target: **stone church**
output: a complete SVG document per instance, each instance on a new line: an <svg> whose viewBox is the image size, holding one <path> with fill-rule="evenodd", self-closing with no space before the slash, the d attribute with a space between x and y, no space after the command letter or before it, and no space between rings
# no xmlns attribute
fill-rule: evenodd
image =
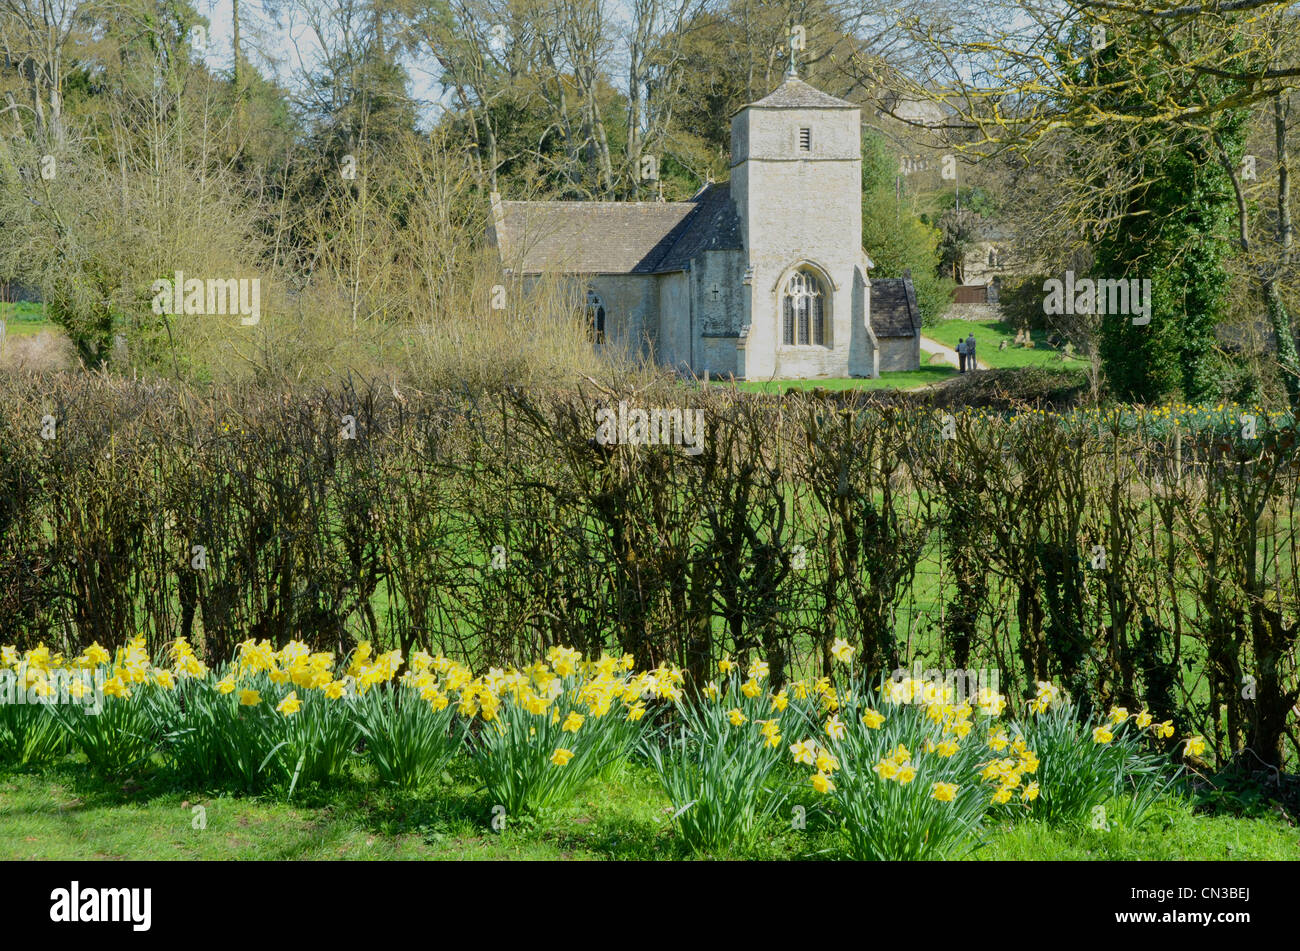
<svg viewBox="0 0 1300 951"><path fill-rule="evenodd" d="M773 93L740 109L732 119L730 182L708 184L688 202L513 202L493 194L491 235L506 272L529 282L544 273L569 275L587 284L588 314L595 340L615 341L653 353L655 360L680 372L751 379L874 377L883 372L919 368L921 319L910 279L870 278L873 264L861 245L861 147L859 106L829 95L800 80L792 69Z"/></svg>

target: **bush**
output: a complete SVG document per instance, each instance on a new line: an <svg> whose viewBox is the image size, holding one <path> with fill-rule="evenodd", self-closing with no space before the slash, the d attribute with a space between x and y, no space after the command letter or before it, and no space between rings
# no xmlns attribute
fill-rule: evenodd
<svg viewBox="0 0 1300 951"><path fill-rule="evenodd" d="M678 720L661 741L647 743L647 753L674 810L673 821L687 848L700 853L752 848L769 819L778 813L787 797L789 768L785 753L785 737L798 721L797 705L790 704L787 690L772 691L765 683L768 664L756 661L743 685L737 669L729 661L723 661L724 684L708 683L695 698L679 697L675 704Z"/></svg>
<svg viewBox="0 0 1300 951"><path fill-rule="evenodd" d="M1069 703L1045 703L1056 691L1045 683L1035 702L1037 712L1023 726L1023 734L1043 759L1038 778L1041 794L1035 817L1050 823L1087 823L1106 827L1113 819L1134 828L1139 825L1150 805L1168 789L1174 778L1163 768L1167 759L1144 748L1149 740L1172 735L1172 722L1157 723L1146 711L1134 715L1115 707L1107 718L1079 718L1077 705Z"/></svg>
<svg viewBox="0 0 1300 951"><path fill-rule="evenodd" d="M511 816L544 813L567 801L584 783L627 756L636 745L645 726L646 706L642 698L648 691L664 697L676 690L664 670L634 678L627 674L630 658L603 658L598 662L586 664L576 650L558 647L547 653L554 670L539 662L524 672L494 672L462 687L460 711L469 717L478 712L483 720L469 738L471 754L490 798Z"/></svg>
<svg viewBox="0 0 1300 951"><path fill-rule="evenodd" d="M356 701L356 710L367 756L382 782L409 789L425 785L440 775L465 742L470 721L458 721L456 708L444 692L438 689L437 680L429 670L436 662L423 651L411 657L411 665L400 689L389 691L371 689L363 693Z"/></svg>

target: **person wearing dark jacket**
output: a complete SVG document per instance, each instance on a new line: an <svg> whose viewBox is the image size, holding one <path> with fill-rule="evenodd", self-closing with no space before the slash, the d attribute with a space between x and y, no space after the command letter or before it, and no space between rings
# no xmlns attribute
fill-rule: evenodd
<svg viewBox="0 0 1300 951"><path fill-rule="evenodd" d="M976 341L972 331L968 336L965 342L966 343L967 363L969 369L973 371L977 368L976 347Z"/></svg>

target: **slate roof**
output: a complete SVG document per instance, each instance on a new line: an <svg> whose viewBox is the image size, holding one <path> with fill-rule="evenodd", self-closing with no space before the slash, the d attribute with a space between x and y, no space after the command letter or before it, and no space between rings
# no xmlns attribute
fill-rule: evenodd
<svg viewBox="0 0 1300 951"><path fill-rule="evenodd" d="M692 200L697 206L696 210L685 223L687 227L654 269L659 273L681 270L688 266L691 260L705 250L739 250L743 248L740 223L735 205L730 196L729 183L714 183L707 186Z"/></svg>
<svg viewBox="0 0 1300 951"><path fill-rule="evenodd" d="M500 202L503 214L496 236L504 264L528 275L548 271L588 274L651 274L684 269L691 259L706 249L740 249L740 225L727 183L709 185L688 202Z"/></svg>
<svg viewBox="0 0 1300 951"><path fill-rule="evenodd" d="M920 315L911 281L906 278L870 278L870 320L871 328L877 338L915 337L920 332Z"/></svg>
<svg viewBox="0 0 1300 951"><path fill-rule="evenodd" d="M820 108L859 109L858 105L828 94L795 77L787 75L783 83L769 95L748 106L763 108Z"/></svg>

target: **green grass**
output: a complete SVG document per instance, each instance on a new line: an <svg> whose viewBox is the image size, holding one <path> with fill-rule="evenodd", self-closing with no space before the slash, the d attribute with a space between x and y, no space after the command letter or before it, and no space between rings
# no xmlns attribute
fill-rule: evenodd
<svg viewBox="0 0 1300 951"><path fill-rule="evenodd" d="M957 375L955 367L935 366L912 371L884 373L878 378L841 378L786 380L758 380L741 382L736 384L741 391L760 393L783 393L790 389L807 390L822 388L829 390L861 389L865 390L884 389L906 390L941 382Z"/></svg>
<svg viewBox="0 0 1300 951"><path fill-rule="evenodd" d="M1300 860L1300 832L1279 819L1194 815L1186 808L1171 806L1136 830L1113 829L1104 831L1076 827L1048 828L1030 823L993 829L986 846L974 857L991 860L1020 860L1024 859L1080 861L1115 860L1172 861L1237 860Z"/></svg>
<svg viewBox="0 0 1300 951"><path fill-rule="evenodd" d="M43 304L24 302L0 302L0 318L5 324L5 336L11 338L33 336L46 331L58 332L59 328L45 317Z"/></svg>
<svg viewBox="0 0 1300 951"><path fill-rule="evenodd" d="M388 859L531 859L535 860L676 859L688 857L669 826L671 808L648 767L631 764L613 778L589 782L570 803L543 820L508 822L502 831L492 830L492 806L460 760L439 785L419 793L387 792L365 782L327 791L313 791L297 805L169 788L157 778L138 788L103 784L92 777L85 765L69 760L44 772L0 776L0 859L244 859L289 860ZM1171 803L1158 809L1142 829L1098 831L1090 828L1051 828L1030 822L992 827L973 858L1007 860L1300 859L1300 831L1273 817L1195 816L1185 804ZM836 838L813 811L803 832L775 822L753 851L719 858L802 859L841 857ZM206 828L195 828L195 805L205 810Z"/></svg>
<svg viewBox="0 0 1300 951"><path fill-rule="evenodd" d="M976 338L978 358L992 369L1031 367L1043 367L1051 369L1080 369L1088 366L1087 361L1080 359L1064 359L1060 352L1047 345L1047 331L1035 331L1030 334L1036 346L1031 349L1010 345L1017 331L1008 324L998 321L970 321L955 319L938 322L923 329L923 336L955 349L957 342L973 332ZM886 389L909 390L945 381L958 375L957 368L945 365L926 365L917 370L882 374L879 378L865 379L844 378L789 380L751 380L735 384L743 391L757 393L783 393L790 389L807 390L821 387L831 391L852 389L869 390ZM1010 346L1005 350L999 350L999 342L1005 338Z"/></svg>
<svg viewBox="0 0 1300 951"><path fill-rule="evenodd" d="M923 329L923 335L929 339L955 349L958 342L973 333L976 339L976 356L991 369L1026 367L1042 367L1060 369L1075 369L1087 367L1087 361L1080 359L1063 359L1062 353L1047 345L1048 331L1031 331L1034 348L1026 348L1013 344L1017 329L1001 321L972 321L953 319L938 322ZM999 350L999 344L1004 338L1009 344L1006 350Z"/></svg>

